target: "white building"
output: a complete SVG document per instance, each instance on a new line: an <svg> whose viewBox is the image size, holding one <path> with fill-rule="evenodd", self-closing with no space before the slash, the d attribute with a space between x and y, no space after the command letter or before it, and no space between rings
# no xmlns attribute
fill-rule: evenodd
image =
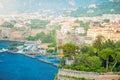
<svg viewBox="0 0 120 80"><path fill-rule="evenodd" d="M62 27L61 25L61 32L65 34L68 32L71 32L72 28L72 27L67 25L63 25Z"/></svg>
<svg viewBox="0 0 120 80"><path fill-rule="evenodd" d="M75 30L75 34L84 34L86 32L84 28L82 27L77 28Z"/></svg>

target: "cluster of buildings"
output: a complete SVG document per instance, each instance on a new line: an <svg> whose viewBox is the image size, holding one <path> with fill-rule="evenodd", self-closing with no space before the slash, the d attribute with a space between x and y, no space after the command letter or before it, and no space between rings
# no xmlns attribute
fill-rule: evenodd
<svg viewBox="0 0 120 80"><path fill-rule="evenodd" d="M59 30L57 30L56 39L57 44L58 48L60 47L58 46L62 46L67 43L73 43L77 45L86 44L90 44L91 46L94 40L95 40L98 35L102 35L107 40L109 39L115 41L119 41L120 39L120 15L116 14L117 15L104 15L101 17L91 17L93 18L88 17L76 18L80 21L84 21L82 22L86 23L88 22L89 23L89 27L87 31L82 25L81 27L80 23L76 23L76 21L74 20L69 21L71 20L69 20L63 21L61 24L61 29ZM59 51L57 52L62 53L62 49L59 49L57 50ZM106 19L110 20L107 22L105 22L105 18Z"/></svg>
<svg viewBox="0 0 120 80"><path fill-rule="evenodd" d="M26 24L31 24L31 20L33 19L44 20L49 20L49 16L48 18L47 15L36 13L25 13L21 14L7 15L0 15L0 39L5 39L5 38L13 40L25 40L26 38L27 37L31 35L31 36L35 36L36 34L42 32L40 31L45 31L43 30L37 29L33 29L31 30L29 26ZM13 27L8 27L8 26L12 26ZM3 26L8 25L5 27Z"/></svg>
<svg viewBox="0 0 120 80"><path fill-rule="evenodd" d="M71 42L77 45L80 45L85 43L88 44L92 44L94 40L95 40L97 35L103 35L106 39L110 39L114 41L119 41L120 39L120 15L118 14L104 14L103 16L89 17L80 17L74 18L76 17L62 16L63 15L58 16L41 14L37 13L31 14L23 13L25 14L7 15L0 15L0 39L4 39L5 38L13 40L25 40L29 35L34 36L39 33L42 32L46 33L46 34L50 32L50 31L54 29L54 25L57 24L61 26L59 30L58 28L56 31L56 41L57 47L61 46L67 43ZM46 20L50 21L50 22L45 29L31 29L25 24L29 23L29 24L31 23L30 20L33 19ZM11 28L3 27L4 22L10 22L11 20L13 24L15 20L15 23L13 28ZM89 23L89 28L87 30L78 22L77 24L76 20L81 21L85 23ZM50 44L44 44L41 46L48 48L46 47ZM109 19L109 22L106 22L103 20L108 19ZM62 53L61 50L58 52ZM90 6L94 6L96 5L92 5Z"/></svg>
<svg viewBox="0 0 120 80"><path fill-rule="evenodd" d="M98 26L93 27L89 29L88 28L87 35L85 38L85 43L92 44L94 40L95 40L98 35L102 35L107 41L109 39L115 41L119 41L120 39L120 23L106 23L108 24L104 24L106 25L102 28Z"/></svg>
<svg viewBox="0 0 120 80"><path fill-rule="evenodd" d="M62 41L62 45L63 44L70 42L74 40L74 38L79 38L80 36L78 35L82 34L85 34L86 32L86 31L82 26L81 28L79 23L77 23L73 22L75 21L71 22L67 21L69 22L63 22L61 26L61 29L59 30L57 30L57 34L56 39L58 42L59 44L59 41Z"/></svg>

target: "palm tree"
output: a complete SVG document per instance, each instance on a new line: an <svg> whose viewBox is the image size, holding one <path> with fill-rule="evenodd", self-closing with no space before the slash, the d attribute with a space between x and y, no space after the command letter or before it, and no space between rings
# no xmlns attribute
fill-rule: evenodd
<svg viewBox="0 0 120 80"><path fill-rule="evenodd" d="M111 70L111 73L115 67L116 66L119 61L120 63L120 52L119 51L115 51L115 52L112 56L114 60L115 63L114 64Z"/></svg>
<svg viewBox="0 0 120 80"><path fill-rule="evenodd" d="M115 63L114 64L111 70L112 72L113 70L117 64L119 61L120 63L120 41L119 41L115 43L115 51L113 52L115 52L112 56L114 60Z"/></svg>
<svg viewBox="0 0 120 80"><path fill-rule="evenodd" d="M104 50L100 51L99 56L104 60L106 60L106 72L108 72L109 64L109 57L113 54L113 50L109 48L105 48L107 49L102 49Z"/></svg>

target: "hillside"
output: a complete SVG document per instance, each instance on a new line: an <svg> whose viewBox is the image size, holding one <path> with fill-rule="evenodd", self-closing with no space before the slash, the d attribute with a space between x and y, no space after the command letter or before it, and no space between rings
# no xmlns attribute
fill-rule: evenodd
<svg viewBox="0 0 120 80"><path fill-rule="evenodd" d="M100 4L100 3L108 1L109 0L0 0L0 13L17 13L32 12L38 12L44 10L49 10L47 9L52 10L59 10L72 8L85 7L89 5L90 4Z"/></svg>
<svg viewBox="0 0 120 80"><path fill-rule="evenodd" d="M87 8L79 7L76 11L72 11L70 15L75 17L82 16L100 16L104 14L120 14L120 2L104 2L104 3L97 5L96 4L96 8L92 8L88 7Z"/></svg>

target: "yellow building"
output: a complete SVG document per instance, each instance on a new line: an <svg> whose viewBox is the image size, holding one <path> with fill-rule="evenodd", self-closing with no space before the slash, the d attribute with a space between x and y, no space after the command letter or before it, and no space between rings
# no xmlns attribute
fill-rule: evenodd
<svg viewBox="0 0 120 80"><path fill-rule="evenodd" d="M88 28L87 35L85 38L85 43L90 44L94 43L93 42L96 38L96 36L100 35L104 36L107 41L109 39L115 41L119 41L120 39L120 23L108 23L110 24L106 24L104 28L98 27L98 26L90 28L89 30Z"/></svg>

